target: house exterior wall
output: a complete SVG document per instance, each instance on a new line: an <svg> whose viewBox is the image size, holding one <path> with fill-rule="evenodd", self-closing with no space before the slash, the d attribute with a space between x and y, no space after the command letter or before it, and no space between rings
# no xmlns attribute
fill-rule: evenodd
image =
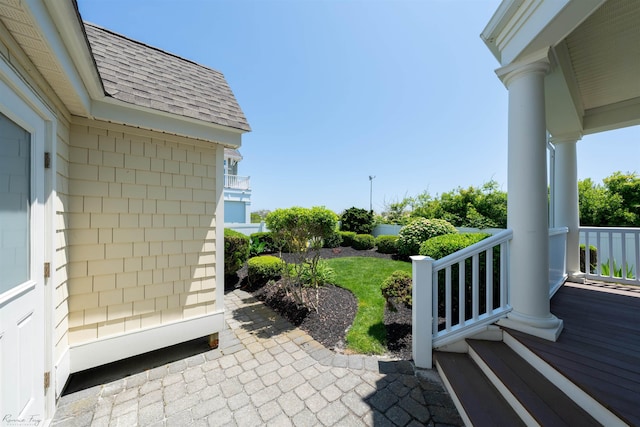
<svg viewBox="0 0 640 427"><path fill-rule="evenodd" d="M66 207L68 227L65 233L68 244L69 344L74 345L205 315L216 312L216 183L217 146L207 143L195 143L191 140L95 121L80 119L71 126L69 142L69 194Z"/></svg>

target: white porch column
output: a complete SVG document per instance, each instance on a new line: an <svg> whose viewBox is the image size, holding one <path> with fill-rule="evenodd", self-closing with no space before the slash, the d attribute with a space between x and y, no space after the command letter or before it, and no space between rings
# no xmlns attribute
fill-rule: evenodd
<svg viewBox="0 0 640 427"><path fill-rule="evenodd" d="M562 321L550 313L549 289L548 234L548 209L546 151L546 134L544 88L544 77L549 68L547 49L523 61L509 65L496 71L509 91L508 148L508 227L513 230L513 238L510 247L510 303L513 308L506 319L499 321L504 326L553 341L557 339L562 329Z"/></svg>
<svg viewBox="0 0 640 427"><path fill-rule="evenodd" d="M584 274L580 272L579 235L579 213L577 167L576 144L580 137L574 136L570 137L552 138L555 148L555 178L556 182L554 222L557 227L567 227L569 231L567 237L567 245L566 264L569 280L583 282Z"/></svg>

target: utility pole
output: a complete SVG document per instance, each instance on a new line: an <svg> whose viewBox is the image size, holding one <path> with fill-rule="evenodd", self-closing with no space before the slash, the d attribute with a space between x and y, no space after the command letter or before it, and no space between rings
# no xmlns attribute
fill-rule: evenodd
<svg viewBox="0 0 640 427"><path fill-rule="evenodd" d="M377 176L371 176L370 174L369 178L370 182L370 212L373 213L372 204L372 189L373 179Z"/></svg>

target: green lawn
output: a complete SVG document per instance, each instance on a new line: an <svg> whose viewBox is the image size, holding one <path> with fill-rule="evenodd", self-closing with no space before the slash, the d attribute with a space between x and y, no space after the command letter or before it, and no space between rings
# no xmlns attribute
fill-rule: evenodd
<svg viewBox="0 0 640 427"><path fill-rule="evenodd" d="M358 298L358 311L353 324L346 337L349 348L359 353L370 354L383 354L386 350L386 331L384 325L384 308L385 302L380 290L380 285L393 271L400 270L412 272L412 263L377 258L355 257L327 259L328 264L333 268L336 274L336 285L349 290Z"/></svg>

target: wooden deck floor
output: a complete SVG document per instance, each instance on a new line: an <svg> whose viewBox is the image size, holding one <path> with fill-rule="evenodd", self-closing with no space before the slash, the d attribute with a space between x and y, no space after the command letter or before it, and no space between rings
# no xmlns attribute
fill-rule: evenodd
<svg viewBox="0 0 640 427"><path fill-rule="evenodd" d="M556 343L551 342L514 331L509 332L548 363L622 419L631 425L640 425L640 294L634 295L630 292L615 292L604 287L588 286L576 286L568 284L561 288L551 301L551 311L564 321L564 330Z"/></svg>

